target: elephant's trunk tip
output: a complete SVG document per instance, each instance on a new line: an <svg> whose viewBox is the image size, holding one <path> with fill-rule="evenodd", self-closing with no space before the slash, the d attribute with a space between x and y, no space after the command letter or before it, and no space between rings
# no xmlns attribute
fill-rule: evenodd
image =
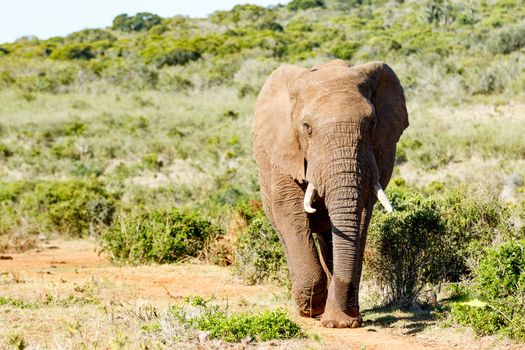
<svg viewBox="0 0 525 350"><path fill-rule="evenodd" d="M303 203L305 212L309 213L311 214L316 212L316 209L311 206L312 204L314 195L316 190L313 184L309 183L306 190Z"/></svg>
<svg viewBox="0 0 525 350"><path fill-rule="evenodd" d="M376 182L375 186L374 184L374 190L375 188L376 195L379 201L383 206L387 212L391 213L393 210L392 206L386 195L379 182Z"/></svg>

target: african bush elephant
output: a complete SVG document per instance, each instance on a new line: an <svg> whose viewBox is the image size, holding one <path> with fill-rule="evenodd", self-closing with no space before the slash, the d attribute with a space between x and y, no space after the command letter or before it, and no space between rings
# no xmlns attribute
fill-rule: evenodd
<svg viewBox="0 0 525 350"><path fill-rule="evenodd" d="M408 118L403 90L397 77L389 66L380 61L351 67L341 59L330 62L307 69L291 65L282 65L273 72L264 85L257 99L253 124L253 141L254 153L259 170L260 189L265 213L278 233L286 254L292 283L292 293L302 316L313 317L322 314L321 322L324 327L358 327L362 324L358 296L366 234L374 203L377 197L388 211L392 210L383 190L389 182L393 169L397 142L408 123ZM319 254L312 233L318 236Z"/></svg>

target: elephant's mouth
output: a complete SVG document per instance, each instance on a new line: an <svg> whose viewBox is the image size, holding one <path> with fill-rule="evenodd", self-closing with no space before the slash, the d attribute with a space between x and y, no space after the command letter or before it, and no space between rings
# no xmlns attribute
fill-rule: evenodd
<svg viewBox="0 0 525 350"><path fill-rule="evenodd" d="M316 209L312 207L313 199L316 193L315 185L311 182L309 182L305 194L303 204L305 212L312 214L316 212ZM387 212L392 212L392 206L385 193L379 181L374 182L374 192L376 196L379 201L383 206Z"/></svg>

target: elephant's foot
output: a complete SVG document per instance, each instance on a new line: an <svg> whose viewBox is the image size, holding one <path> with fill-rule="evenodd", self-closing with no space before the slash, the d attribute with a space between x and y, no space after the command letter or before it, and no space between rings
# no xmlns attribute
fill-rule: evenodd
<svg viewBox="0 0 525 350"><path fill-rule="evenodd" d="M327 291L325 286L324 289L319 290L315 291L306 291L295 296L296 302L298 306L300 316L305 317L315 317L322 314L325 310L325 306L327 297Z"/></svg>
<svg viewBox="0 0 525 350"><path fill-rule="evenodd" d="M358 328L362 326L363 322L362 316L360 315L359 311L351 312L351 316L344 312L339 310L329 310L324 313L321 319L321 323L323 327L332 328Z"/></svg>
<svg viewBox="0 0 525 350"><path fill-rule="evenodd" d="M324 303L323 305L319 305L306 308L303 308L299 307L299 312L300 316L304 317L308 317L312 318L320 315L323 314L324 310Z"/></svg>

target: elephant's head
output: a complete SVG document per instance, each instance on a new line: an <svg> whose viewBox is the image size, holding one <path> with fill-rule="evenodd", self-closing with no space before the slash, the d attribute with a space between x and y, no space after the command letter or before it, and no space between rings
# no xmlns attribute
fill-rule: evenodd
<svg viewBox="0 0 525 350"><path fill-rule="evenodd" d="M304 200L305 211L313 213L317 204L311 202L315 192L324 200L332 223L334 264L334 279L342 281L347 294L351 276L356 273L356 262L359 246L358 242L363 210L374 203L376 196L390 210L388 202L381 188L386 186L390 178L395 156L396 143L404 129L408 126L408 119L403 91L398 79L390 67L381 61L351 67L343 61L337 60L309 69L288 65L280 66L267 81L257 101L256 112L266 117L254 119L254 145L257 151L264 152L271 163L300 183L308 182Z"/></svg>

